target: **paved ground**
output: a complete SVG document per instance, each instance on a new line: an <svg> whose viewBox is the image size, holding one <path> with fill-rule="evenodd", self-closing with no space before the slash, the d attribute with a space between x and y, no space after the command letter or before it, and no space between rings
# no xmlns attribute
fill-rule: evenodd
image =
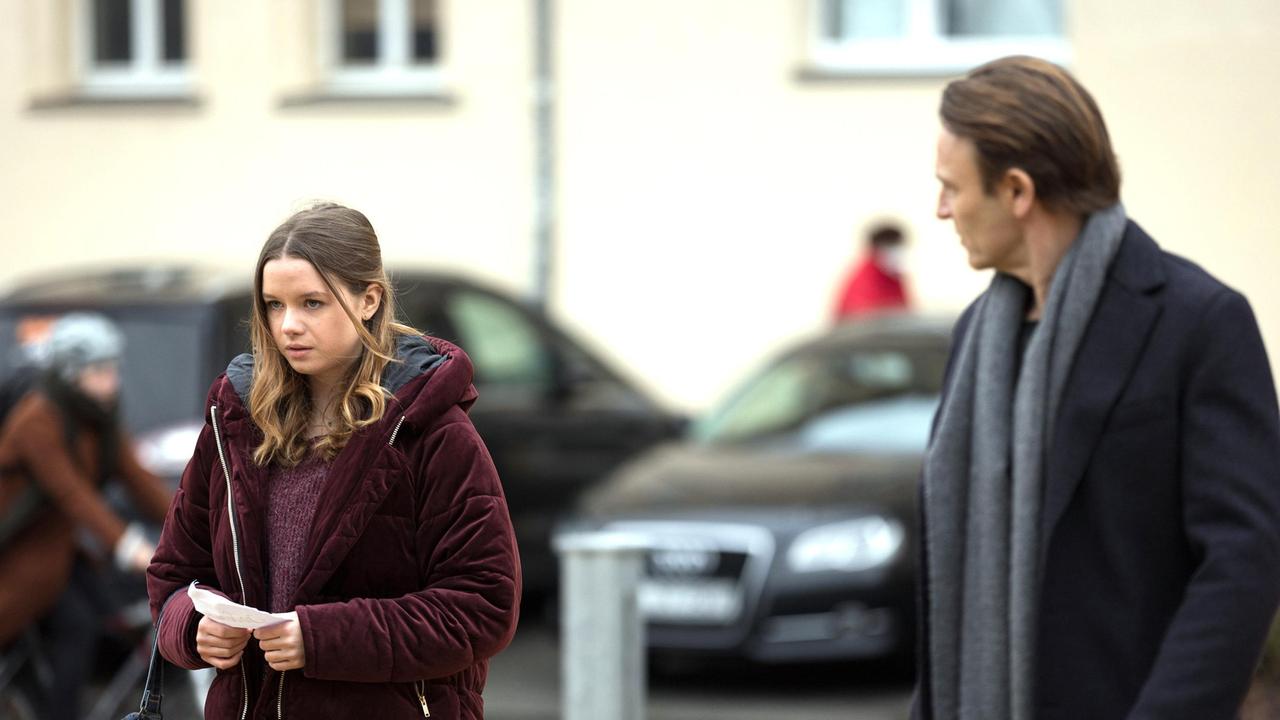
<svg viewBox="0 0 1280 720"><path fill-rule="evenodd" d="M648 687L646 720L904 720L907 716L911 682L901 672L865 665L804 666L766 668L719 665L653 673ZM560 720L560 669L559 642L554 629L528 621L522 626L511 646L492 662L485 696L487 720ZM167 679L165 716L174 720L196 720L185 672L173 671Z"/></svg>
<svg viewBox="0 0 1280 720"><path fill-rule="evenodd" d="M678 676L663 675L651 679L648 695L647 720L776 720L780 718L799 720L902 720L907 717L911 683L901 674L873 667L841 665L837 666L771 668L713 667ZM512 646L492 662L486 694L486 715L489 720L560 720L558 642L552 629L523 626Z"/></svg>

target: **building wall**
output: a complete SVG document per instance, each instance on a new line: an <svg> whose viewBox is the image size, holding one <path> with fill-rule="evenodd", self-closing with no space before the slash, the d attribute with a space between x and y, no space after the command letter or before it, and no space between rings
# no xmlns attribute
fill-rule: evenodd
<svg viewBox="0 0 1280 720"><path fill-rule="evenodd" d="M910 227L912 291L923 308L954 313L982 289L987 277L969 271L950 225L934 219L936 109L943 78L804 80L808 8L803 0L647 0L560 0L556 1L558 227L552 305L555 313L675 406L701 410L781 344L824 328L837 282L856 253L859 229L875 217L898 216ZM64 91L73 76L66 30L73 0L0 0L0 197L5 198L2 281L68 261L195 256L249 268L263 238L290 210L309 199L330 198L365 209L380 231L387 260L461 268L522 293L532 287L531 3L444 1L445 65L454 102L340 103L282 108L282 100L308 94L317 79L314 0L192 2L198 107L31 107L32 101ZM1280 79L1280 5L1271 0L1177 1L1071 0L1068 24L1078 76L1095 94L1109 122L1123 170L1125 206L1164 246L1200 262L1251 297L1270 346L1280 344L1280 294L1267 275L1280 259L1280 220L1269 206L1280 186L1280 144L1276 142Z"/></svg>
<svg viewBox="0 0 1280 720"><path fill-rule="evenodd" d="M524 4L445 2L446 38L483 37L483 43L450 42L447 49L453 100L355 101L285 107L284 101L312 93L318 72L314 39L315 3L308 0L190 2L196 106L75 104L31 109L32 104L67 93L74 76L58 62L70 54L66 17L74 5L68 0L3 0L0 4L0 51L8 55L0 66L0 128L7 149L0 164L0 197L6 198L7 256L0 278L6 280L69 261L191 256L250 269L268 232L295 208L315 199L331 199L359 207L375 221L388 261L412 261L467 268L506 284L521 285L529 278L529 179L532 163L527 86L529 48Z"/></svg>
<svg viewBox="0 0 1280 720"><path fill-rule="evenodd" d="M905 219L915 236L909 257L914 294L924 308L955 313L983 288L989 276L969 270L950 224L936 220L933 168L940 80L798 81L805 54L805 18L798 2L761 2L653 0L635 3L565 0L563 41L565 206L562 307L678 399L702 407L782 342L820 329L826 321L836 283L853 255L856 231L870 218L887 214ZM1269 0L1234 0L1218 3L1073 0L1068 18L1077 74L1094 92L1109 123L1125 176L1123 198L1128 209L1165 246L1206 266L1251 297L1269 346L1280 346L1280 293L1268 277L1280 258L1280 216L1267 208L1280 188L1280 99L1271 89L1280 88L1280 5Z"/></svg>
<svg viewBox="0 0 1280 720"><path fill-rule="evenodd" d="M1280 262L1280 215L1275 208L1280 189L1280 59L1280 4L1270 0L1234 0L1222 3L1078 0L1074 23L1079 73L1093 90L1107 118L1123 172L1123 196L1127 209L1166 249L1192 259L1250 297L1276 367L1280 355L1280 288L1272 278Z"/></svg>

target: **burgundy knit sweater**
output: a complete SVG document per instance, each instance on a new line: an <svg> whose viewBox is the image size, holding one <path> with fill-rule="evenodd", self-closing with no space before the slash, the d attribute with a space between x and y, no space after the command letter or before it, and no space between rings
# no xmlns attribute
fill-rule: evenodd
<svg viewBox="0 0 1280 720"><path fill-rule="evenodd" d="M332 463L314 455L292 468L273 466L269 473L266 533L267 566L266 570L270 612L286 612L294 609L288 604L297 586L303 568L305 545L317 505L319 493Z"/></svg>

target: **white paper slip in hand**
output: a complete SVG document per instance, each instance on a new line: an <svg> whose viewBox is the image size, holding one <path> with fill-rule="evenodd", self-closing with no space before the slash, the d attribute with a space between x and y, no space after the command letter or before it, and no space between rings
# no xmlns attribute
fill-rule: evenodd
<svg viewBox="0 0 1280 720"><path fill-rule="evenodd" d="M218 622L228 626L245 629L254 629L274 625L289 619L289 615L284 613L274 614L236 603L212 592L196 587L197 582L193 581L187 591L197 611Z"/></svg>

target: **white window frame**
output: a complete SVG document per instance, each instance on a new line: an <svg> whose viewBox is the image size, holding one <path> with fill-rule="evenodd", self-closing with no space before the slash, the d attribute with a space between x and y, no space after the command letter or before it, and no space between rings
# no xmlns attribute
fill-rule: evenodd
<svg viewBox="0 0 1280 720"><path fill-rule="evenodd" d="M1017 54L1036 56L1063 65L1069 65L1073 58L1067 37L1003 36L955 38L943 34L941 25L945 0L899 0L908 6L908 30L902 38L835 39L828 37L824 23L825 0L809 0L810 60L817 70L856 75L879 76L943 76L959 74L995 58Z"/></svg>
<svg viewBox="0 0 1280 720"><path fill-rule="evenodd" d="M79 0L77 8L79 20L76 24L76 48L81 92L90 96L159 98L188 96L191 90L190 44L188 35L188 57L180 61L164 61L163 54L162 0L131 0L131 31L133 56L126 62L99 64L94 59L94 15L93 0ZM193 0L187 0L186 16L189 20Z"/></svg>
<svg viewBox="0 0 1280 720"><path fill-rule="evenodd" d="M444 89L445 79L439 60L429 63L414 61L411 41L412 19L412 0L378 0L378 56L371 66L355 67L343 63L341 42L342 20L342 0L325 0L319 29L322 66L327 74L327 89L335 94L348 95L416 95L436 93Z"/></svg>

